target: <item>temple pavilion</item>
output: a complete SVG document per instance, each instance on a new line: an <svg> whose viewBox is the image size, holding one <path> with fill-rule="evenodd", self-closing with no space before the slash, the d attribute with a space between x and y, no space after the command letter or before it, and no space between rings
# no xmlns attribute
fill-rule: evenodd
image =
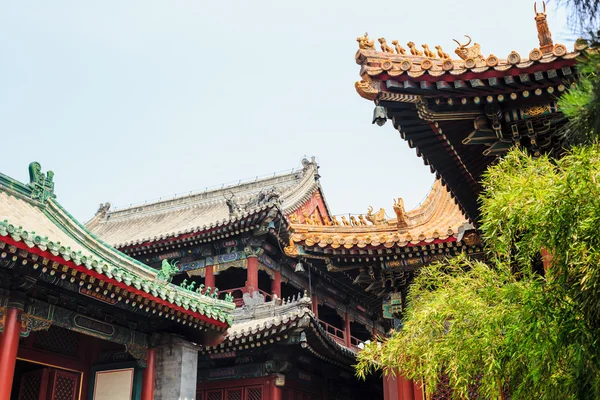
<svg viewBox="0 0 600 400"><path fill-rule="evenodd" d="M196 292L170 282L177 271L175 264L165 260L158 268L154 268L122 253L98 238L70 215L58 202L54 193L54 174L50 171L43 173L39 162L29 165L30 183L22 183L0 173L0 399L52 399L61 400L92 399L171 399L180 397L178 384L185 380L185 358L197 359L201 346L220 342L233 320L234 302L217 299L215 291Z"/></svg>
<svg viewBox="0 0 600 400"><path fill-rule="evenodd" d="M359 36L356 57L361 79L355 86L359 95L375 103L373 122L383 126L388 120L437 177L426 200L414 210L405 210L401 197L373 207L366 205L364 214L334 214L326 202L316 159L304 159L294 171L120 209L105 202L83 227L56 202L52 172L42 173L38 164L32 163L30 184L22 184L0 174L0 225L0 328L0 399L11 398L124 399L272 400L354 399L423 400L421 384L398 377L357 381L352 367L363 343L400 327L405 295L421 266L461 253L485 257L477 228L479 216L477 201L483 171L513 146L521 146L536 154L561 152L563 140L560 129L564 122L556 98L576 81L576 59L587 45L579 40L573 50L552 41L544 12L535 13L540 45L527 53L512 52L500 58L466 36L451 55L438 46L407 44L379 39L380 50L367 35ZM448 399L447 387L439 387L434 399ZM117 388L128 393L116 395Z"/></svg>
<svg viewBox="0 0 600 400"><path fill-rule="evenodd" d="M526 149L535 157L542 154L559 155L563 151L564 139L562 128L566 122L557 102L559 96L577 81L577 58L585 54L587 43L582 40L577 40L573 49L554 42L546 18L546 8L544 4L541 11L534 5L534 19L538 32L539 46L524 52L514 50L503 57L490 53L486 46L475 42L476 38L466 35L465 39L458 41L453 53L448 53L440 46L417 45L411 41L405 48L394 39L389 46L385 38L379 38L380 49L375 47L375 42L366 34L357 38L359 48L354 58L360 67L360 80L354 85L360 97L374 102L373 122L382 126L389 120L400 135L437 177L439 184L444 187L468 220L461 231L461 243L468 245L470 241L479 242L476 227L479 219L478 196L482 189L481 178L486 169L514 146ZM384 399L389 400L420 400L424 397L417 387L401 377L393 377L384 381ZM448 399L451 395L449 386L440 385L432 399ZM296 231L307 230L306 239L313 232L311 227L295 227ZM398 264L397 274L402 275L407 268ZM295 242L302 244L303 237L292 236ZM404 228L398 224L398 235L402 236ZM471 398L478 398L475 389ZM391 293L390 300L398 295Z"/></svg>

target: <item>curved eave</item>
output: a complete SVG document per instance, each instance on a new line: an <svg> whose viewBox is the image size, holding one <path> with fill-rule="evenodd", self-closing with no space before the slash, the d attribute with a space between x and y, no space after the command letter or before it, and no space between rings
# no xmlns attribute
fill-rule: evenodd
<svg viewBox="0 0 600 400"><path fill-rule="evenodd" d="M15 235L0 235L0 244L4 244L0 258L6 258L20 250L19 254L23 256L30 254L37 259L42 258L30 267L36 269L41 268L49 273L58 273L63 274L67 277L73 277L81 282L88 282L85 280L93 277L93 281L104 282L107 286L111 284L113 289L102 295L109 297L113 294L122 296L125 291L132 300L139 296L147 301L138 303L131 301L132 312L136 311L135 307L144 308L161 309L161 314L184 325L209 326L218 331L225 331L230 324L225 320L222 321L211 317L212 313L207 309L208 316L201 313L195 305L193 310L186 301L176 294L172 287L168 296L177 296L177 299L172 302L159 296L155 296L143 290L107 275L88 266L75 264L69 257L61 254L54 254L50 251L44 250L34 243L27 243L22 238ZM122 300L130 304L130 300L123 297Z"/></svg>
<svg viewBox="0 0 600 400"><path fill-rule="evenodd" d="M269 204L237 217L233 217L227 220L221 221L211 224L182 231L168 233L156 237L140 239L135 241L120 243L114 246L122 251L128 251L134 249L141 249L153 246L162 246L176 241L180 242L223 238L238 234L256 228L263 218L267 216L269 211L277 207L273 204Z"/></svg>
<svg viewBox="0 0 600 400"><path fill-rule="evenodd" d="M491 55L484 58L470 61L459 59L443 59L418 56L393 54L372 50L359 50L356 55L356 61L361 67L360 75L364 78L369 77L376 80L385 80L389 79L404 80L408 79L429 82L479 78L498 77L509 75L518 75L522 73L530 73L575 64L575 59L581 54L577 49L569 53L564 45L557 44L553 53L545 54L535 53L535 59L524 58L514 51L504 59ZM534 54L533 50L530 57Z"/></svg>

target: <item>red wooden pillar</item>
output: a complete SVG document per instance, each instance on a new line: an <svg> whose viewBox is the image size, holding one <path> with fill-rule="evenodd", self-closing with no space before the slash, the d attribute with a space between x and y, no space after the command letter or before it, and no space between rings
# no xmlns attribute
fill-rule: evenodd
<svg viewBox="0 0 600 400"><path fill-rule="evenodd" d="M271 292L273 296L278 296L276 297L281 298L281 273L280 271L276 271L275 270L273 279L271 281Z"/></svg>
<svg viewBox="0 0 600 400"><path fill-rule="evenodd" d="M10 399L16 363L20 334L20 325L19 318L20 310L13 308L8 308L6 312L4 323L4 329L0 336L0 399Z"/></svg>
<svg viewBox="0 0 600 400"><path fill-rule="evenodd" d="M552 255L546 248L542 248L541 252L544 271L546 274L548 270L551 267L552 263L553 256Z"/></svg>
<svg viewBox="0 0 600 400"><path fill-rule="evenodd" d="M270 387L270 400L282 400L282 391L281 387L276 386L274 382L273 382Z"/></svg>
<svg viewBox="0 0 600 400"><path fill-rule="evenodd" d="M398 379L397 376L391 374L383 377L384 393L384 400L400 400L399 395Z"/></svg>
<svg viewBox="0 0 600 400"><path fill-rule="evenodd" d="M346 312L344 318L344 338L346 347L350 347L351 345L351 336L350 321L350 317L348 313L349 312Z"/></svg>
<svg viewBox="0 0 600 400"><path fill-rule="evenodd" d="M247 260L248 262L247 268L247 272L246 291L252 294L253 292L258 290L258 258L255 256L249 256Z"/></svg>
<svg viewBox="0 0 600 400"><path fill-rule="evenodd" d="M414 387L412 381L404 377L400 377L402 394L402 399L407 400L414 400Z"/></svg>
<svg viewBox="0 0 600 400"><path fill-rule="evenodd" d="M316 292L315 290L315 292L311 294L311 309L317 319L318 319L319 315L318 310L318 304L319 306L318 300L318 296Z"/></svg>
<svg viewBox="0 0 600 400"><path fill-rule="evenodd" d="M142 387L141 400L154 400L154 391L155 369L155 349L149 348L147 351L147 365L144 371L143 370Z"/></svg>
<svg viewBox="0 0 600 400"><path fill-rule="evenodd" d="M215 285L214 267L215 266L211 265L206 267L205 272L205 286L207 287L209 286L214 289Z"/></svg>
<svg viewBox="0 0 600 400"><path fill-rule="evenodd" d="M425 400L424 395L423 387L422 384L415 382L413 382L414 398L414 400Z"/></svg>

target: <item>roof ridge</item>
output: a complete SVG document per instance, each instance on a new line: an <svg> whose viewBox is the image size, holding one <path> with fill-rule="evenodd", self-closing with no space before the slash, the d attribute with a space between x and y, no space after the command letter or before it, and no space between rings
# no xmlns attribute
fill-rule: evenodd
<svg viewBox="0 0 600 400"><path fill-rule="evenodd" d="M310 171L315 175L318 167L313 156L310 162L305 157L302 161L303 168L294 168L289 172L277 174L258 176L253 179L239 180L237 184L214 186L211 190L209 186L203 191L191 191L187 194L164 199L160 198L157 200L134 204L127 207L110 210L107 214L117 217L121 215L126 215L147 208L159 208L162 210L168 210L171 206L176 207L189 201L189 206L197 205L196 200L205 200L218 199L222 200L220 195L230 192L235 193L243 192L262 187L269 183L280 184L288 181L292 182L305 176ZM298 176L299 172L303 175Z"/></svg>

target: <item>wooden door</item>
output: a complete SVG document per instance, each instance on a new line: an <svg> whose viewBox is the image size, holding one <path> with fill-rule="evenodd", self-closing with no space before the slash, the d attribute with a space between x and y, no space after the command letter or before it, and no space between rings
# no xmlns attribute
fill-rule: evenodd
<svg viewBox="0 0 600 400"><path fill-rule="evenodd" d="M79 393L79 386L80 374L56 369L51 369L50 374L47 395L46 400L77 400Z"/></svg>
<svg viewBox="0 0 600 400"><path fill-rule="evenodd" d="M23 374L21 377L18 398L20 400L46 400L47 387L50 369L48 367Z"/></svg>

